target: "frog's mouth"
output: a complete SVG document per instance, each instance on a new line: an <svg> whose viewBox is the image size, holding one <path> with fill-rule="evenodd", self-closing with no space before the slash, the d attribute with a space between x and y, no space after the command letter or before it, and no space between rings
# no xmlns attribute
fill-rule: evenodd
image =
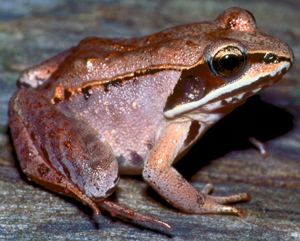
<svg viewBox="0 0 300 241"><path fill-rule="evenodd" d="M215 110L234 105L239 105L243 103L250 97L254 95L263 89L272 85L279 80L286 71L287 70L284 70L279 73L277 73L276 77L269 75L263 76L253 83L231 92L232 93L227 93L218 97L218 98L212 100L202 106L198 107L200 108L204 111L208 111Z"/></svg>
<svg viewBox="0 0 300 241"><path fill-rule="evenodd" d="M274 68L270 71L265 71L258 75L250 75L246 74L238 80L222 86L210 92L199 100L181 105L167 111L164 114L166 118L174 118L179 115L185 113L190 112L196 109L200 108L204 110L214 110L219 109L225 106L236 104L245 100L259 91L263 88L269 86L281 78L281 77L291 66L291 62L285 61L279 64Z"/></svg>

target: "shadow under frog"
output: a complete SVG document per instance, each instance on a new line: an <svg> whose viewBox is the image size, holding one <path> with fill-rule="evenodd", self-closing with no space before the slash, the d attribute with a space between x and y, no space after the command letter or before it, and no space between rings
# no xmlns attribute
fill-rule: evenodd
<svg viewBox="0 0 300 241"><path fill-rule="evenodd" d="M249 142L249 137L254 137L263 142L269 141L286 134L293 129L293 122L294 116L289 112L270 103L264 101L258 96L253 96L244 104L218 122L217 124L207 131L203 137L197 142L183 158L175 164L176 169L188 180L199 171L201 174L201 169L206 166L212 161L225 155L232 151L252 149L255 147ZM166 202L149 187L147 190L147 195L171 208L173 207Z"/></svg>

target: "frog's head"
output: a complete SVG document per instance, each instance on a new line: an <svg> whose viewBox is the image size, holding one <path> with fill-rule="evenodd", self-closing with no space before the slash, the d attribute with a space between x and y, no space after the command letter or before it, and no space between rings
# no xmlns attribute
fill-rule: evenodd
<svg viewBox="0 0 300 241"><path fill-rule="evenodd" d="M204 111L221 110L229 110L242 103L249 97L261 89L270 85L277 81L291 67L293 60L293 52L285 43L275 38L261 32L256 28L255 19L248 11L237 8L232 8L227 10L215 20L213 25L207 34L206 45L200 58L198 63L184 70L179 81L175 88L173 93L168 99L164 113L167 118L174 118L182 114L191 112L199 109Z"/></svg>

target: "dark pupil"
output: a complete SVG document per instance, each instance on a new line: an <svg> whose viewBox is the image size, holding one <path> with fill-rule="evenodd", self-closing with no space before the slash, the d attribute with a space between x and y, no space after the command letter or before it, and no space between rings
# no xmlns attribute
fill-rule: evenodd
<svg viewBox="0 0 300 241"><path fill-rule="evenodd" d="M242 66L244 61L243 60L243 56L241 55L231 54L227 54L219 58L217 58L213 60L213 65L217 73L225 76L229 76L234 74L238 72Z"/></svg>
<svg viewBox="0 0 300 241"><path fill-rule="evenodd" d="M214 56L211 62L210 61L210 66L214 73L221 76L226 77L230 77L235 76L240 73L245 65L246 60L244 52L237 47L233 46L229 46L227 47L222 49L214 55Z"/></svg>

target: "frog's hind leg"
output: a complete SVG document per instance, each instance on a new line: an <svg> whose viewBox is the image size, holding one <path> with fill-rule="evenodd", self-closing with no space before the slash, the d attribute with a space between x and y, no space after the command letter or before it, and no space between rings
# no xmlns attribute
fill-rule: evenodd
<svg viewBox="0 0 300 241"><path fill-rule="evenodd" d="M28 178L48 189L66 195L74 197L89 205L93 209L95 213L99 213L99 209L91 197L99 198L103 198L110 194L117 183L118 177L118 165L108 145L101 142L91 129L84 124L63 114L42 95L37 90L24 88L17 91L10 101L9 116L9 123L17 156L19 160L21 168Z"/></svg>
<svg viewBox="0 0 300 241"><path fill-rule="evenodd" d="M72 48L58 54L47 60L41 63L23 71L21 74L17 83L18 86L23 86L27 87L29 86L35 88L41 85L56 71L58 67L72 52L73 48Z"/></svg>
<svg viewBox="0 0 300 241"><path fill-rule="evenodd" d="M209 213L212 214L234 214L240 216L245 215L242 211L234 207L225 205L226 204L250 200L250 196L245 193L241 193L224 197L212 196L208 194L211 193L213 188L211 184L204 188L203 192L199 192L180 175L172 166L172 164L187 136L190 126L190 122L177 123L169 124L152 150L146 163L143 172L144 179L166 200L175 207L186 213L201 214Z"/></svg>
<svg viewBox="0 0 300 241"><path fill-rule="evenodd" d="M112 215L126 221L129 221L143 227L160 231L167 234L170 229L169 225L155 218L143 215L105 199L112 193L118 181L118 166L110 148L107 144L101 142L91 129L84 124L66 116L57 109L55 105L49 104L48 100L38 92L36 90L24 88L19 90L10 100L9 117L9 122L14 144L21 168L28 178L49 190L77 199L86 204L93 210L95 217L100 215L100 209L106 210Z"/></svg>

